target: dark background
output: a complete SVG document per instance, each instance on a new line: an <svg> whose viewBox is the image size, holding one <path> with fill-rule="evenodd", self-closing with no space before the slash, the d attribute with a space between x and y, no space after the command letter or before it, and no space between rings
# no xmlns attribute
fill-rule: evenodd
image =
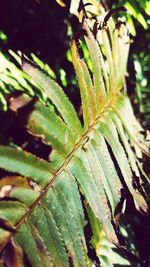
<svg viewBox="0 0 150 267"><path fill-rule="evenodd" d="M52 68L56 69L58 64L62 64L63 60L64 60L65 52L69 46L69 42L66 37L67 35L67 22L65 21L68 14L69 5L65 8L60 7L55 0L43 0L39 2L35 0L28 0L24 1L20 0L0 0L0 30L4 31L8 38L8 42L5 44L1 44L1 47L5 50L11 49L15 51L20 50L28 55L32 52L39 56L42 60L50 64Z"/></svg>

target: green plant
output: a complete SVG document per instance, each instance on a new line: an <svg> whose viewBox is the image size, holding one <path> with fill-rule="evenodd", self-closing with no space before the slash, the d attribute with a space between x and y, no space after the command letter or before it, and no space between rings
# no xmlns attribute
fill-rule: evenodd
<svg viewBox="0 0 150 267"><path fill-rule="evenodd" d="M150 93L149 87L150 85L149 72L149 68L150 62L149 64L150 56L143 51L141 51L141 52L133 57L136 74L136 97L135 101L138 101L140 110L140 113L145 115L144 116L145 120L143 120L143 125L145 124L149 125L150 119L150 113L149 115L150 107L149 99Z"/></svg>
<svg viewBox="0 0 150 267"><path fill-rule="evenodd" d="M144 153L149 156L148 146L141 133L142 129L134 116L130 102L123 89L125 80L129 45L126 38L119 37L118 29L114 31L115 25L112 19L110 19L107 28L103 28L99 33L100 47L93 35L85 19L83 24L85 42L88 48L92 64L92 74L89 70L84 59L79 56L76 39L73 39L71 48L73 62L80 90L82 106L83 122L82 124L72 104L66 96L61 87L30 61L23 59L23 70L42 88L51 102L48 107L39 101L35 102L29 115L26 127L31 134L53 148L49 156L49 161L42 160L31 153L24 151L18 147L0 146L0 167L14 174L0 180L0 184L2 188L0 207L0 248L3 250L1 264L7 264L10 248L13 265L25 266L29 264L36 267L53 266L92 266L92 262L87 253L86 237L84 233L84 226L91 223L94 240L92 244L96 252L95 241L99 245L97 238L97 229L95 225L100 222L110 242L121 248L119 229L119 216L122 211L121 200L127 198L127 192L131 195L137 209L147 214L147 196L143 183L143 177L147 178L138 159ZM87 223L85 219L86 211L90 215ZM125 192L123 197L121 191ZM84 200L80 197L84 195ZM101 260L101 255L97 255ZM5 189L7 185L11 186Z"/></svg>
<svg viewBox="0 0 150 267"><path fill-rule="evenodd" d="M21 66L21 60L20 56L21 54L18 50L18 53L14 53L11 49L8 54L4 54L1 50L0 53L0 86L1 90L0 95L0 101L1 107L3 110L7 110L7 105L6 96L9 94L13 93L14 91L19 92L25 94L29 95L28 96L33 98L35 95L41 101L45 102L47 98L46 96L39 86L27 75L22 71ZM50 67L46 64L43 63L38 57L33 54L31 56L35 63L39 66L40 66L43 71L48 75L54 79L56 79L56 77L54 73Z"/></svg>

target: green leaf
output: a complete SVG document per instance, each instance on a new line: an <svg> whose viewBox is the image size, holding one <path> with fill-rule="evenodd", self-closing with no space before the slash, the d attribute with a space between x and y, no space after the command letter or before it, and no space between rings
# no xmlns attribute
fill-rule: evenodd
<svg viewBox="0 0 150 267"><path fill-rule="evenodd" d="M32 214L31 220L30 220L32 225L36 228L43 241L43 243L48 252L48 253L53 261L58 266L69 266L67 254L63 240L63 239L54 219L52 212L47 208L47 206L42 203L39 207L36 207L36 208Z"/></svg>
<svg viewBox="0 0 150 267"><path fill-rule="evenodd" d="M35 80L44 90L47 95L51 100L55 106L70 129L74 128L74 138L75 136L79 138L81 135L82 130L81 125L74 108L70 101L69 100L64 93L61 87L53 80L41 71L36 67L35 67L29 62L24 60L23 63L23 67L22 65L23 70Z"/></svg>
<svg viewBox="0 0 150 267"><path fill-rule="evenodd" d="M75 266L86 266L85 259L85 255L86 248L83 230L84 223L83 212L77 186L75 182L74 177L70 174L66 172L62 172L60 178L56 182L56 186L55 184L54 190L49 191L48 195L44 202L47 208L52 210L52 213L57 224L64 239L65 244L72 260ZM71 188L69 187L71 182Z"/></svg>
<svg viewBox="0 0 150 267"><path fill-rule="evenodd" d="M120 192L122 185L118 176L113 162L108 151L108 149L105 141L103 137L99 131L94 131L93 145L96 153L95 154L94 159L99 161L99 165L101 165L103 174L103 176L101 172L98 174L102 176L100 177L103 177L102 181L101 181L104 186L106 192L109 200L112 207L112 212L114 216L115 210L120 201Z"/></svg>
<svg viewBox="0 0 150 267"><path fill-rule="evenodd" d="M132 141L136 151L136 145L139 149L140 156L137 153L137 156L142 157L141 156L141 152L145 153L148 157L150 157L150 153L149 150L150 144L144 140L143 135L140 133L144 130L136 119L134 115L133 111L129 98L126 96L123 97L122 96L116 104L116 107L114 107L116 113L122 122L123 125L131 141ZM130 116L127 115L130 113Z"/></svg>
<svg viewBox="0 0 150 267"><path fill-rule="evenodd" d="M19 54L14 52L10 50L8 54L0 52L0 80L1 92L0 96L2 105L4 110L7 110L7 106L8 104L4 99L6 95L15 91L23 92L24 93L28 94L28 96L33 97L35 94L41 101L45 100L45 95L41 92L41 88L27 75L22 71L20 66L15 66L14 61L17 65L21 63L21 59ZM13 62L12 60L13 57Z"/></svg>
<svg viewBox="0 0 150 267"><path fill-rule="evenodd" d="M45 248L41 239L37 235L35 232L31 231L31 229L28 224L23 224L19 230L15 238L15 239L19 245L23 248L25 252L28 256L28 258L32 266L36 266L38 267L42 266L44 267L53 266L51 262L50 256L46 253Z"/></svg>
<svg viewBox="0 0 150 267"><path fill-rule="evenodd" d="M16 224L18 217L20 217L24 215L27 209L26 208L23 204L17 201L7 201L1 200L0 205L0 218L11 222L14 226Z"/></svg>
<svg viewBox="0 0 150 267"><path fill-rule="evenodd" d="M119 141L117 132L115 126L112 122L110 118L107 117L105 123L101 122L100 128L99 129L105 137L109 144L113 152L119 167L121 171L124 178L125 182L127 185L129 190L133 196L135 203L135 204L138 209L138 205L146 214L148 211L148 206L145 200L142 195L134 190L132 183L132 174L126 155L124 150ZM109 124L109 128L108 130L107 124Z"/></svg>
<svg viewBox="0 0 150 267"><path fill-rule="evenodd" d="M81 97L83 110L84 122L84 129L87 130L89 126L94 120L96 116L95 107L96 104L93 93L94 88L92 83L90 75L87 67L86 64L82 58L82 60L80 59L77 51L77 47L75 41L76 40L73 40L71 48L72 54L72 58L78 81L80 88Z"/></svg>
<svg viewBox="0 0 150 267"><path fill-rule="evenodd" d="M105 65L101 65L103 61L101 58L102 58L101 52L99 47L87 24L88 23L84 23L84 27L87 33L87 36L85 36L85 41L86 41L89 52L91 58L92 64L93 82L94 86L93 97L94 95L96 106L96 108L97 114L102 106L103 108L103 102L105 101L106 97L106 91L102 74L102 68L103 70L105 69L101 67Z"/></svg>
<svg viewBox="0 0 150 267"><path fill-rule="evenodd" d="M10 201L1 200L0 203L0 242L0 247L2 250L7 241L16 230L16 224L20 218L24 216L27 210L27 208L24 204L19 202L20 201L14 201L8 200Z"/></svg>
<svg viewBox="0 0 150 267"><path fill-rule="evenodd" d="M145 28L143 29L147 29L148 27L147 23L144 17L139 11L138 7L137 7L136 3L132 3L134 4L127 2L125 4L126 7L131 13L134 17L134 18L138 20L138 22Z"/></svg>
<svg viewBox="0 0 150 267"><path fill-rule="evenodd" d="M97 183L96 178L98 179L97 175L96 177L96 172L92 173L92 170L90 170L90 166L88 160L84 155L82 151L79 151L77 155L73 160L70 165L70 170L72 173L76 178L81 186L82 189L86 197L86 198L90 205L95 215L101 222L105 230L108 237L113 243L118 244L118 240L111 223L111 213L107 198L105 191L102 186L98 187Z"/></svg>
<svg viewBox="0 0 150 267"><path fill-rule="evenodd" d="M22 188L14 187L10 194L11 197L15 198L26 205L26 206L30 207L37 198L39 197L40 193L33 190L34 189L26 188Z"/></svg>
<svg viewBox="0 0 150 267"><path fill-rule="evenodd" d="M118 117L112 112L110 113L109 113L114 121L115 124L120 135L122 141L124 145L126 152L128 156L131 167L133 171L137 177L140 177L140 175L136 162L136 158L134 154L128 141L128 138L126 134L124 129L123 128L122 124Z"/></svg>
<svg viewBox="0 0 150 267"><path fill-rule="evenodd" d="M29 132L41 139L43 142L53 146L54 149L61 154L65 156L66 155L70 152L73 146L73 139L71 131L67 128L67 126L62 120L59 116L57 116L53 108L54 107L47 107L40 103L35 103L33 112L29 115L27 125Z"/></svg>
<svg viewBox="0 0 150 267"><path fill-rule="evenodd" d="M0 146L0 167L12 172L16 172L20 174L28 177L32 179L40 185L45 185L49 182L52 177L52 171L49 163L41 159L38 159L37 157L30 153L22 150L22 149L18 147L17 149L9 147L4 146Z"/></svg>

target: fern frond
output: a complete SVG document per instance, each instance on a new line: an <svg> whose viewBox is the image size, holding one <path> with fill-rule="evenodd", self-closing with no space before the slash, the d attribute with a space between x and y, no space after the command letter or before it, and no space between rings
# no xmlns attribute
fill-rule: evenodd
<svg viewBox="0 0 150 267"><path fill-rule="evenodd" d="M13 238L14 246L18 245L26 256L31 266L77 266L82 267L93 265L88 255L84 231L86 223L84 210L87 206L81 198L81 194L92 211L94 219L101 223L108 239L114 244L120 247L118 231L118 222L116 218L116 210L122 198L121 192L123 188L129 191L137 208L147 214L148 208L146 200L147 194L141 184L141 188L133 186L134 178L133 171L138 177L142 174L138 166L136 154L132 148L134 143L142 153L145 152L148 156L148 145L142 140L141 129L135 118L129 101L122 91L124 83L129 44L123 52L124 59L122 66L116 52L116 45L121 56L124 45L117 35L113 36L113 25L111 21L107 29L102 29L102 34L104 50L99 46L92 33L87 21L85 21L83 26L86 31L85 38L92 64L92 79L85 61L80 59L75 40L72 43L72 54L74 67L76 72L81 95L84 122L83 127L73 106L57 82L53 80L27 60L23 60L23 70L45 91L52 104L47 107L43 104L39 103L34 104L33 109L28 117L27 128L30 133L52 147L52 153L49 157L50 161L44 161L31 154L19 149L0 146L0 167L8 171L18 173L29 181L29 187L12 185L7 194L7 198L3 197L0 202L0 243L1 251ZM113 77L117 71L119 72Z"/></svg>

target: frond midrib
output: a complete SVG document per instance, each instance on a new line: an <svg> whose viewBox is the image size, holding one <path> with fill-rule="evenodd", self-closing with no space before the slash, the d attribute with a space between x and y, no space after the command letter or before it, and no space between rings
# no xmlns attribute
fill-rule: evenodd
<svg viewBox="0 0 150 267"><path fill-rule="evenodd" d="M98 115L97 116L94 121L89 127L86 132L84 132L79 140L75 145L74 147L60 168L54 174L52 178L48 184L43 188L41 193L37 199L32 204L27 211L20 220L16 223L15 228L16 232L18 229L32 213L33 209L37 206L44 197L49 190L51 188L52 188L54 183L64 169L66 169L67 166L72 159L75 153L79 148L83 146L84 142L89 135L95 127L97 123L99 123L101 119L114 105L116 101L119 97L121 95L118 95L118 96L108 100L106 103L106 104L100 114ZM9 240L15 233L11 233L7 241L8 242ZM5 243L4 246L5 248Z"/></svg>

